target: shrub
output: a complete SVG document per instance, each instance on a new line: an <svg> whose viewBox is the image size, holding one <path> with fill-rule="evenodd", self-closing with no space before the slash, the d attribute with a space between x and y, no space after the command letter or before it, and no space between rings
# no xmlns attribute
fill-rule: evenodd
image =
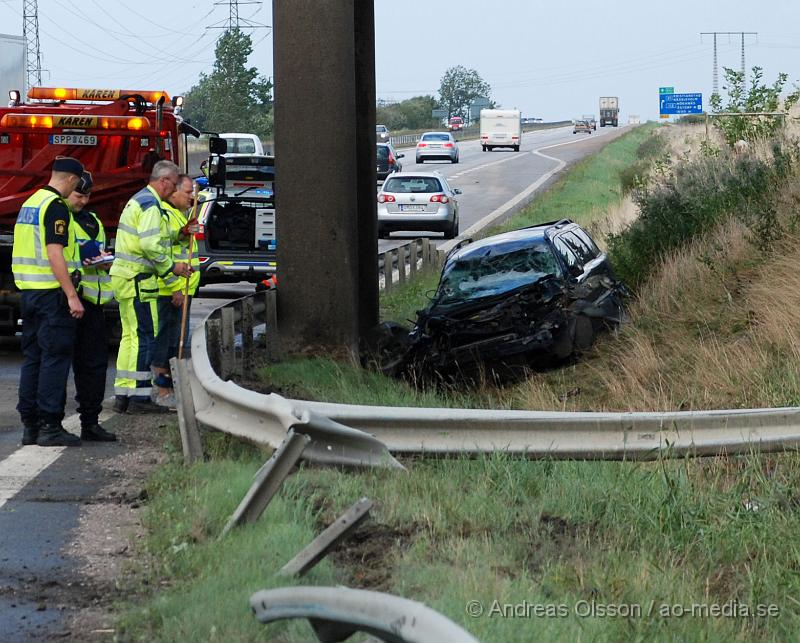
<svg viewBox="0 0 800 643"><path fill-rule="evenodd" d="M761 245L766 246L780 233L772 201L776 186L787 176L797 157L796 152L776 142L765 160L755 155L735 156L727 149L703 155L696 160L680 160L673 169L663 172L660 179L651 185L642 184L632 193L641 215L626 230L609 238L609 253L618 275L632 287L638 286L658 265L665 253L679 247L732 216L737 216L748 225Z"/></svg>

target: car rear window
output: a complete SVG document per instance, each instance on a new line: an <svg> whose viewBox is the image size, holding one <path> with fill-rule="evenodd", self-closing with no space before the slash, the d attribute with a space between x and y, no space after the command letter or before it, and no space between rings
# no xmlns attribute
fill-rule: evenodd
<svg viewBox="0 0 800 643"><path fill-rule="evenodd" d="M383 192L398 193L431 193L443 191L441 183L438 179L431 177L391 177L385 183L382 189Z"/></svg>
<svg viewBox="0 0 800 643"><path fill-rule="evenodd" d="M388 147L384 146L377 146L377 158L380 160L384 160L388 159L389 151Z"/></svg>
<svg viewBox="0 0 800 643"><path fill-rule="evenodd" d="M227 146L227 153L248 154L255 154L256 152L255 142L249 139L233 138L226 138Z"/></svg>
<svg viewBox="0 0 800 643"><path fill-rule="evenodd" d="M501 294L534 284L544 278L561 274L556 258L545 240L508 244L505 246L491 246L449 264L445 267L437 294L438 304L449 305Z"/></svg>
<svg viewBox="0 0 800 643"><path fill-rule="evenodd" d="M445 133L441 134L424 134L420 140L427 141L446 141L450 140L450 135Z"/></svg>

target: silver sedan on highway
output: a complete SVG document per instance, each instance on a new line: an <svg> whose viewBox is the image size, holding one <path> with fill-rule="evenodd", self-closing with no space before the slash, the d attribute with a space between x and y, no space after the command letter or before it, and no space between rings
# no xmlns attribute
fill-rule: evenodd
<svg viewBox="0 0 800 643"><path fill-rule="evenodd" d="M427 132L422 134L416 146L416 163L420 164L427 160L448 160L452 163L459 163L459 152L458 145L452 134L448 132Z"/></svg>
<svg viewBox="0 0 800 643"><path fill-rule="evenodd" d="M399 230L443 232L446 239L451 239L457 236L459 231L458 203L455 196L462 193L460 189L451 187L443 176L437 172L398 172L389 175L377 195L378 231L379 238L387 237L390 232Z"/></svg>

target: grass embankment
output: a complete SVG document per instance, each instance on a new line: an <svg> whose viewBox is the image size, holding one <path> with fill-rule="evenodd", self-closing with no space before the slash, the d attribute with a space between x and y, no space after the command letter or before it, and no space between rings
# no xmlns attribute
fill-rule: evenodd
<svg viewBox="0 0 800 643"><path fill-rule="evenodd" d="M260 521L217 541L224 523L246 491L265 454L237 447L233 454L217 448L215 460L186 469L176 462L160 472L149 491L147 548L154 558L147 581L161 590L149 603L125 617L120 637L165 641L313 641L306 624L257 626L248 609L248 595L259 589L289 584L328 585L337 583L386 591L425 602L485 641L574 640L792 640L800 627L800 547L796 536L800 527L800 466L794 454L635 463L519 462L498 453L474 460L425 458L407 462L408 474L375 471L354 473L304 467L290 478ZM573 366L539 375L511 389L459 394L443 403L502 404L522 408L694 408L798 403L797 357L800 335L800 247L793 235L800 183L794 174L775 181L769 200L752 192L744 216L720 210L705 236L654 259L661 267L641 282L629 326ZM268 372L271 383L320 399L431 405L442 401L435 393L420 393L343 364L306 362L285 364ZM365 494L377 508L347 545L298 582L275 578L275 572L339 513ZM780 238L767 238L760 213L771 218ZM661 177L667 190L674 174L666 168ZM763 617L742 616L743 610L763 610Z"/></svg>

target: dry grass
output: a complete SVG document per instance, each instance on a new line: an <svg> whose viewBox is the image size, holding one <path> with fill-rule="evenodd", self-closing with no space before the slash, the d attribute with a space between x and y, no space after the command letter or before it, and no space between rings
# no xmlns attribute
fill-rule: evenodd
<svg viewBox="0 0 800 643"><path fill-rule="evenodd" d="M788 232L766 252L756 246L746 225L734 219L685 248L668 256L654 278L645 283L629 310L631 322L615 336L600 343L589 356L569 368L535 375L514 390L516 401L522 408L564 410L670 410L720 408L749 408L798 404L800 397L800 236L794 218L800 204L800 177L796 177L778 196L778 209L781 222ZM631 203L625 203L593 230L601 236L636 212Z"/></svg>

